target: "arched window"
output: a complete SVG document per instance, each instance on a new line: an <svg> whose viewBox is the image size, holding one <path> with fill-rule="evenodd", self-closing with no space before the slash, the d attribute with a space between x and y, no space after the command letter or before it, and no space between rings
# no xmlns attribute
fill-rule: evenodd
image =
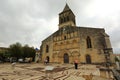
<svg viewBox="0 0 120 80"><path fill-rule="evenodd" d="M46 45L46 53L50 52L49 51L49 47L50 46Z"/></svg>
<svg viewBox="0 0 120 80"><path fill-rule="evenodd" d="M67 16L67 21L69 21L69 16Z"/></svg>
<svg viewBox="0 0 120 80"><path fill-rule="evenodd" d="M64 17L64 22L66 22L66 17Z"/></svg>
<svg viewBox="0 0 120 80"><path fill-rule="evenodd" d="M87 48L92 48L91 41L90 37L88 36L86 40L87 44Z"/></svg>

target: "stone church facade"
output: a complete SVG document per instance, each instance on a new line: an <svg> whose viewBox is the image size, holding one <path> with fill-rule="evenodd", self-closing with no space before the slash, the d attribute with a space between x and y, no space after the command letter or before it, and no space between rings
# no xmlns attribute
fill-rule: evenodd
<svg viewBox="0 0 120 80"><path fill-rule="evenodd" d="M109 38L110 37L106 34L104 29L102 28L96 28L84 27L80 27L76 26L76 22L74 13L72 11L66 3L65 9L64 7L63 11L59 14L59 29L51 35L44 40L43 39L40 52L42 55L42 60L43 62L45 58L46 59L50 62L57 63L73 63L75 59L77 59L79 63L86 63L90 64L92 63L97 64L106 62L106 61L103 49L106 48L111 48L111 44ZM114 54L111 51L110 56L110 60L113 61L112 55Z"/></svg>

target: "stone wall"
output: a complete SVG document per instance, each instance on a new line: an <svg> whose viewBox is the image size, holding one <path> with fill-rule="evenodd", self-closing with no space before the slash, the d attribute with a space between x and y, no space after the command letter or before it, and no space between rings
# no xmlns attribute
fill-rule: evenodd
<svg viewBox="0 0 120 80"><path fill-rule="evenodd" d="M102 34L106 34L105 33L104 29L94 28L75 27L67 27L62 29L60 29L47 38L42 42L42 60L43 60L47 57L45 56L49 56L50 60L50 62L64 63L64 54L67 53L69 58L69 63L73 63L75 59L78 59L79 63L86 63L86 55L89 55L91 59L91 63L103 63L105 62L105 58L103 50L105 47L105 45L110 45L110 41L106 43L105 38L106 36ZM91 48L87 48L87 45L86 40L88 36L89 36L91 40L91 44L92 46ZM49 46L49 50L50 51L46 52L46 48L47 44ZM109 38L106 39L109 40Z"/></svg>

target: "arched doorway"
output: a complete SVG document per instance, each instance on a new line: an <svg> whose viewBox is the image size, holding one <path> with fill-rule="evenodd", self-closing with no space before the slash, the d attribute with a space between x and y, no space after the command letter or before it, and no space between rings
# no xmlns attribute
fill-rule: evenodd
<svg viewBox="0 0 120 80"><path fill-rule="evenodd" d="M46 58L49 64L49 56L46 57Z"/></svg>
<svg viewBox="0 0 120 80"><path fill-rule="evenodd" d="M64 63L69 63L69 56L66 52L64 55Z"/></svg>
<svg viewBox="0 0 120 80"><path fill-rule="evenodd" d="M86 55L86 62L87 64L91 64L91 56L90 55Z"/></svg>

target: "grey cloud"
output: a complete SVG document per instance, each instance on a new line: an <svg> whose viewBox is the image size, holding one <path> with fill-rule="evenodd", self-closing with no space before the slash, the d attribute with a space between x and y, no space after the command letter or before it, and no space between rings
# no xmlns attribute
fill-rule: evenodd
<svg viewBox="0 0 120 80"><path fill-rule="evenodd" d="M10 46L8 45L16 42L20 42L23 44L28 44L35 47L39 47L41 43L42 40L53 33L52 28L55 28L56 31L58 29L56 28L58 23L54 23L55 25L54 27L53 24L51 29L51 22L54 18L58 17L58 15L63 9L66 3L65 4L65 0L0 0L0 46ZM77 25L80 26L89 27L87 26L94 27L100 27L105 28L106 31L110 36L111 41L114 49L116 47L115 52L118 52L120 47L120 36L115 34L119 34L120 30L119 28L120 24L119 22L120 20L120 16L117 16L116 20L111 20L111 17L114 17L114 15L108 17L104 17L102 18L99 16L95 15L91 17L85 12L87 5L91 4L96 0L68 0L67 2L70 7L75 14L76 16ZM119 10L119 13L115 13L119 15L120 11Z"/></svg>

